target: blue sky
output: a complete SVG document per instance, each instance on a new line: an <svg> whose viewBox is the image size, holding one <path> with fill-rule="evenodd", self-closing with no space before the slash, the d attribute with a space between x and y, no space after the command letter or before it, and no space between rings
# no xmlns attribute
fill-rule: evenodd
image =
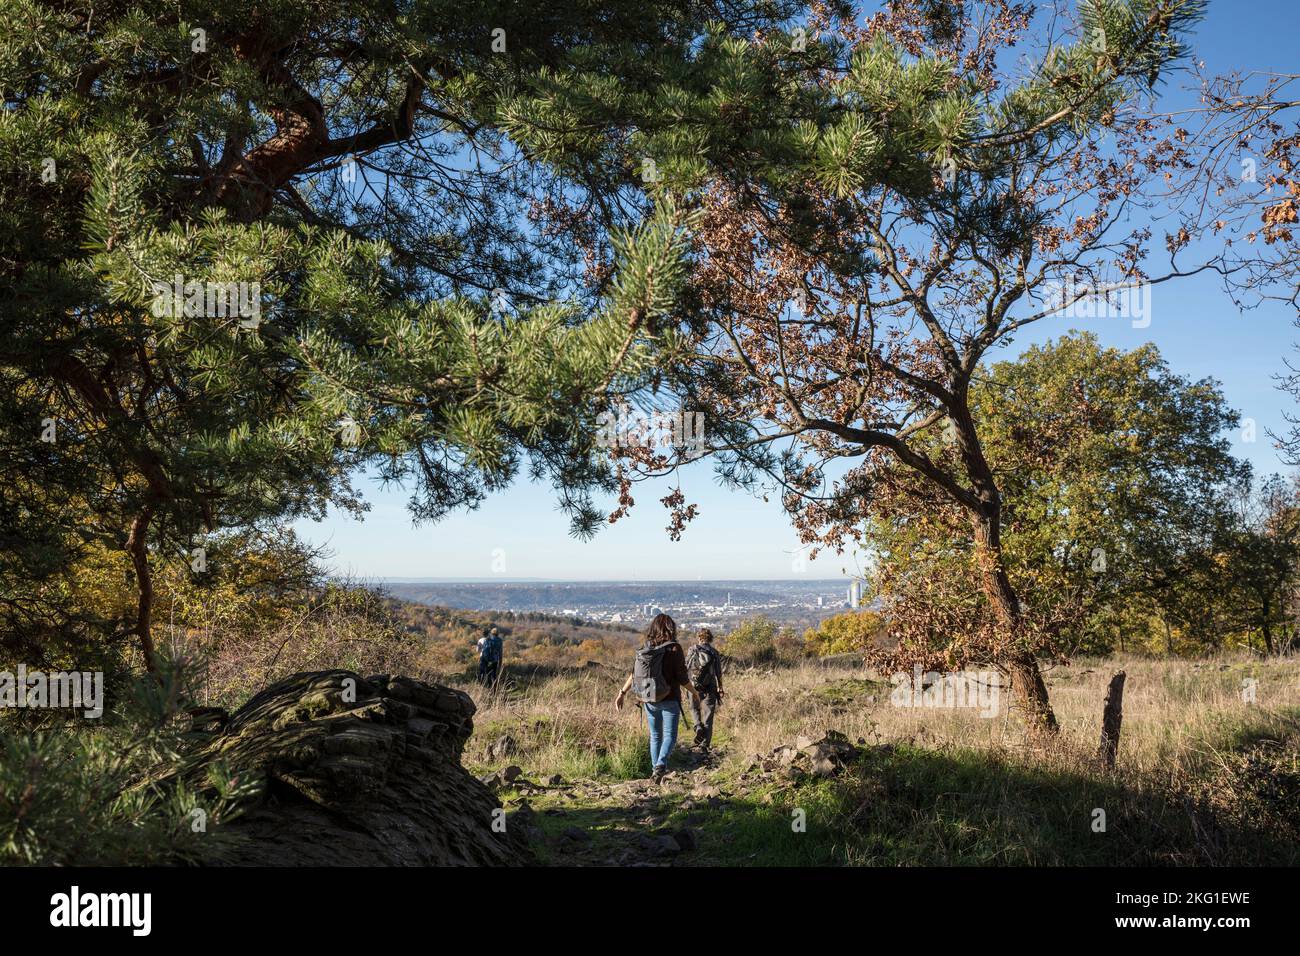
<svg viewBox="0 0 1300 956"><path fill-rule="evenodd" d="M584 543L569 537L567 518L556 509L551 489L522 480L470 513L455 514L434 525L414 527L406 510L407 493L362 479L358 484L372 508L362 521L333 513L323 522L301 521L294 527L305 539L329 549L333 570L363 577L514 577L603 580L835 577L857 570L856 561L825 554L811 562L796 562L798 543L778 505L719 488L708 465L694 465L682 472L681 484L689 499L700 504L700 514L676 543L665 533L666 513L657 501L673 487L669 482L641 485L632 515ZM1202 276L1153 288L1151 325L1137 330L1125 319L1048 319L1027 328L1005 356L1074 328L1096 332L1104 344L1127 349L1153 341L1174 370L1191 378L1212 377L1220 381L1230 404L1256 423L1257 437L1252 444L1232 435L1237 455L1253 463L1257 473L1287 472L1266 432L1285 430L1284 413L1296 411L1274 382L1300 333L1291 324L1292 313L1274 304L1239 313L1212 276ZM1251 3L1211 0L1208 16L1192 38L1197 56L1211 73L1248 68L1294 72L1298 66L1292 24L1297 12L1293 0L1260 0ZM1167 89L1167 103L1182 101L1174 78Z"/></svg>

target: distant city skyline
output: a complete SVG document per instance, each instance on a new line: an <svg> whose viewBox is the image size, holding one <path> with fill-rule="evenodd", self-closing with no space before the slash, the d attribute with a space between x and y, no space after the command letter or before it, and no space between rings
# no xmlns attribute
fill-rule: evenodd
<svg viewBox="0 0 1300 956"><path fill-rule="evenodd" d="M626 582L590 581L571 582L519 581L387 583L384 588L392 597L421 604L497 614L540 614L643 629L660 612L669 614L683 627L714 627L728 629L745 619L761 615L783 626L803 629L855 605L850 603L857 581L845 590L843 579L790 581L642 581Z"/></svg>
<svg viewBox="0 0 1300 956"><path fill-rule="evenodd" d="M414 577L391 576L374 578L379 581L397 584L435 584L444 583L467 584L509 584L514 583L579 584L592 583L613 584L617 583L634 584L683 584L696 583L723 584L735 582L739 583L786 582L801 582L809 584L839 584L851 578L836 576L832 577L748 578L633 578L626 579L604 578L486 577L456 577L452 576Z"/></svg>

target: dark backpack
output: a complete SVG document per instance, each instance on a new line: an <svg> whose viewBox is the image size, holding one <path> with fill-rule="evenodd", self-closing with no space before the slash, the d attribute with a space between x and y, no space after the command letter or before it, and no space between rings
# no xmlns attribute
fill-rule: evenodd
<svg viewBox="0 0 1300 956"><path fill-rule="evenodd" d="M718 682L718 652L710 646L702 643L697 643L691 647L686 660L687 670L692 682L697 690L708 691L716 689Z"/></svg>
<svg viewBox="0 0 1300 956"><path fill-rule="evenodd" d="M672 689L664 674L664 659L670 648L676 645L672 642L667 642L655 647L641 647L636 650L633 675L633 689L639 700L646 704L662 701L670 696Z"/></svg>
<svg viewBox="0 0 1300 956"><path fill-rule="evenodd" d="M489 636L484 643L480 658L480 663L488 663L499 664L503 655L503 640L498 636Z"/></svg>

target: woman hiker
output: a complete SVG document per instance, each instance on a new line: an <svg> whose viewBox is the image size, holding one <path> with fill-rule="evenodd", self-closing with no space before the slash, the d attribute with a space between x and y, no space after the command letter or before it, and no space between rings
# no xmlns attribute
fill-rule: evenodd
<svg viewBox="0 0 1300 956"><path fill-rule="evenodd" d="M653 767L652 778L656 783L661 782L667 768L667 760L675 744L682 710L681 691L685 688L698 703L698 695L690 680L682 647L677 641L677 626L671 617L661 613L655 617L647 631L643 644L637 649L633 672L624 683L615 700L616 708L621 709L627 693L632 688L645 710L650 740L650 755Z"/></svg>

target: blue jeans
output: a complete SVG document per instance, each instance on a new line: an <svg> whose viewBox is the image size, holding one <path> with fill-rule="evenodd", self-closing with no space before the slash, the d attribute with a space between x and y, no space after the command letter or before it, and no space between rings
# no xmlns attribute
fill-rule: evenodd
<svg viewBox="0 0 1300 956"><path fill-rule="evenodd" d="M676 742L679 718L681 713L680 702L676 700L668 700L656 703L648 703L644 705L649 731L651 760L655 769L663 769Z"/></svg>

